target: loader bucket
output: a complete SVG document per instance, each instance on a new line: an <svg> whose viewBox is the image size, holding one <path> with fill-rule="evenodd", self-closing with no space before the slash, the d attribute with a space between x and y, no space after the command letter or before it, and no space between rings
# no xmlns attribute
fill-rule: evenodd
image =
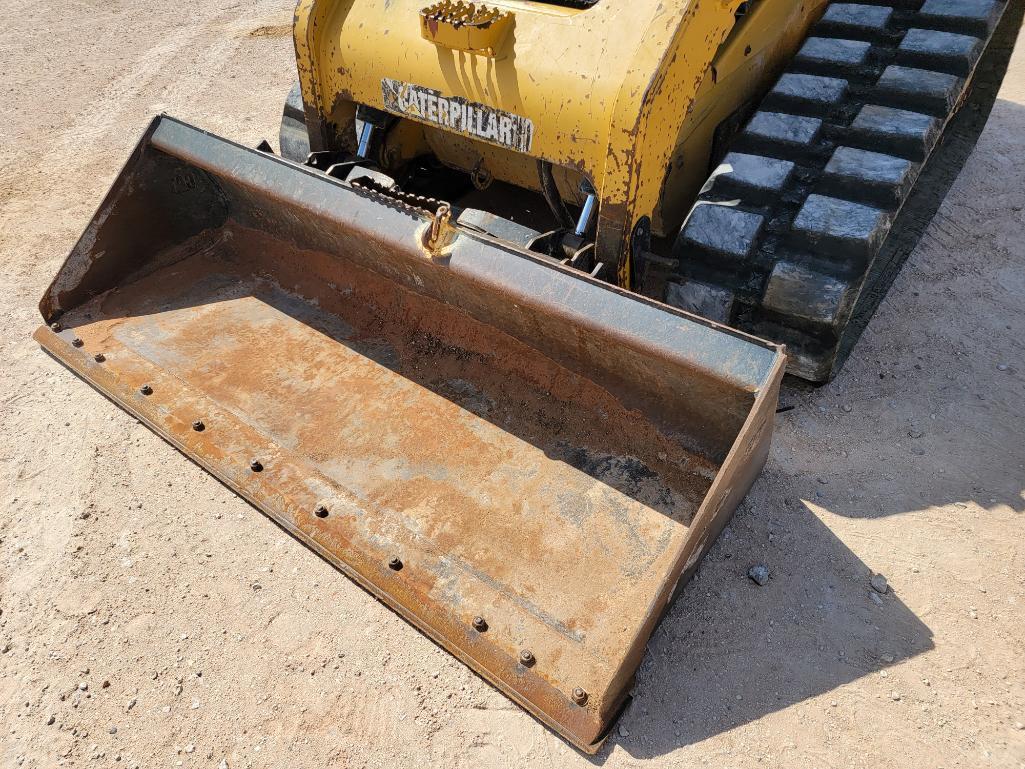
<svg viewBox="0 0 1025 769"><path fill-rule="evenodd" d="M676 588L690 574L760 470L766 456L784 357L778 347L621 290L479 233L459 230L442 254L424 247L431 213L161 116L154 120L39 305L45 321L34 336L47 352L172 444L580 749L594 753L625 703L648 638Z"/></svg>

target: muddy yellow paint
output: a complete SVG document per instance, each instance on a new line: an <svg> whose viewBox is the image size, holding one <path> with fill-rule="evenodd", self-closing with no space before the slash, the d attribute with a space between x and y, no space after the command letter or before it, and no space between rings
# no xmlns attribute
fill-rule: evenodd
<svg viewBox="0 0 1025 769"><path fill-rule="evenodd" d="M656 235L668 234L678 225L701 179L707 176L712 133L720 121L752 98L792 51L825 3L821 0L762 0L738 25L735 13L742 0L601 0L589 9L575 9L524 0L499 0L488 5L508 15L508 30L491 57L436 44L421 34L421 0L300 0L296 9L295 42L300 77L314 149L350 141L356 103L383 109L382 79L394 79L530 119L535 129L528 153L515 152L406 116L401 122L417 126L390 132L383 147L383 162L400 162L427 147L445 163L469 170L484 165L494 178L536 190L536 157L556 165L559 189L568 200L578 200L578 182L585 176L596 186L601 202L597 238L598 259L617 265L620 285L630 286L630 234L641 217L651 217Z"/></svg>

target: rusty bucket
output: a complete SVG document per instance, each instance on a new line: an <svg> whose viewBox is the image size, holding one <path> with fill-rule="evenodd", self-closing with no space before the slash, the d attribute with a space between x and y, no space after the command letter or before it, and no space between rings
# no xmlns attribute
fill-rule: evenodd
<svg viewBox="0 0 1025 769"><path fill-rule="evenodd" d="M695 567L764 464L784 358L779 347L631 294L490 237L433 220L430 212L161 116L154 120L39 305L45 322L34 336L47 352L140 420L576 746L594 753L623 706L649 636L673 593Z"/></svg>

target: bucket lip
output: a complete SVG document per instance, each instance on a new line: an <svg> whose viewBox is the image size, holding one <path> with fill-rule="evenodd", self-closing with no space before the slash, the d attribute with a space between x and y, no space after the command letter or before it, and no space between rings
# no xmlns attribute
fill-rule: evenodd
<svg viewBox="0 0 1025 769"><path fill-rule="evenodd" d="M784 345L757 336L733 327L711 320L611 283L604 282L582 272L553 261L508 241L474 230L462 227L455 223L461 236L492 246L496 246L511 254L527 259L539 265L571 276L596 287L658 309L700 325L716 330L768 350L784 353ZM198 133L209 139L229 145L250 155L295 169L325 185L349 191L364 197L378 199L377 194L278 155L261 151L217 134L165 113L161 113L154 118L139 143L147 143L162 123L171 123L184 129ZM421 212L422 217L428 218L427 212Z"/></svg>

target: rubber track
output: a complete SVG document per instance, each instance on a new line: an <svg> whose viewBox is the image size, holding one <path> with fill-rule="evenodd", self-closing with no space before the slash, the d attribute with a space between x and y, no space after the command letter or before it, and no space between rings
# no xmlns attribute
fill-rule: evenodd
<svg viewBox="0 0 1025 769"><path fill-rule="evenodd" d="M966 97L973 74L1006 7L996 0L913 0L896 4L831 3L788 68L734 140L725 159L733 171L721 174L693 211L673 247L679 266L666 291L667 302L788 345L789 372L812 381L828 381L842 364L841 341L862 292L885 292L894 270L873 269L892 227L946 126Z"/></svg>

